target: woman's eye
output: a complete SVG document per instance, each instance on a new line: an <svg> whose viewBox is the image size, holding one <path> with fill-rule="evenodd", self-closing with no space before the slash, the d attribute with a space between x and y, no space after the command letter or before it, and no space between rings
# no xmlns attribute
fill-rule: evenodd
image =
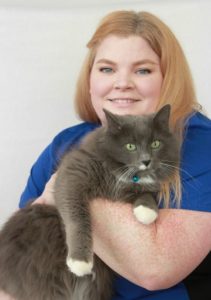
<svg viewBox="0 0 211 300"><path fill-rule="evenodd" d="M134 144L129 143L125 145L126 149L129 151L135 151L137 148L135 144Z"/></svg>
<svg viewBox="0 0 211 300"><path fill-rule="evenodd" d="M100 70L100 72L105 73L112 73L113 71L113 69L108 67L102 67L98 70Z"/></svg>
<svg viewBox="0 0 211 300"><path fill-rule="evenodd" d="M142 74L143 75L152 73L151 72L151 70L146 68L142 68L144 69L140 69L135 72L138 74Z"/></svg>

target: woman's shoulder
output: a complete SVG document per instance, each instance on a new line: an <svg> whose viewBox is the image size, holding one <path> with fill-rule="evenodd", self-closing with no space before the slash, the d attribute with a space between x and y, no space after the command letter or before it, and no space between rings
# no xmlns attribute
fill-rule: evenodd
<svg viewBox="0 0 211 300"><path fill-rule="evenodd" d="M63 130L56 135L51 142L41 153L36 161L33 165L31 169L27 184L22 194L19 206L24 207L26 203L29 199L34 199L40 196L44 189L45 185L57 168L61 158L64 153L73 145L79 142L82 137L96 128L98 125L90 123L83 123L67 128Z"/></svg>
<svg viewBox="0 0 211 300"><path fill-rule="evenodd" d="M84 122L79 124L66 128L59 132L54 138L52 142L55 143L74 142L74 141L79 139L99 126L95 123Z"/></svg>
<svg viewBox="0 0 211 300"><path fill-rule="evenodd" d="M51 145L52 150L56 155L59 158L72 146L80 142L81 139L87 134L95 129L100 126L98 124L94 123L83 122L83 123L78 124L67 128L58 133L53 139Z"/></svg>
<svg viewBox="0 0 211 300"><path fill-rule="evenodd" d="M208 131L209 133L211 130L211 119L207 116L206 115L199 112L197 112L193 114L187 119L186 125L186 129L189 134L190 131L193 132L193 130L200 130L204 132Z"/></svg>
<svg viewBox="0 0 211 300"><path fill-rule="evenodd" d="M206 116L199 112L198 112L189 117L189 118L186 123L184 134L184 139L183 146L184 148L191 147L195 144L194 148L198 147L199 148L205 148L205 150L208 146L211 147L211 141L210 137L211 133L211 120Z"/></svg>

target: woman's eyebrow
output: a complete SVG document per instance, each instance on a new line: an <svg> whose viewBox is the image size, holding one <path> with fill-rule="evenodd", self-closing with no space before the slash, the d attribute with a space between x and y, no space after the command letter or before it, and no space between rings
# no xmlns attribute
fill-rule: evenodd
<svg viewBox="0 0 211 300"><path fill-rule="evenodd" d="M157 65L160 63L153 61L155 60L147 59L141 59L143 60L139 60L131 64L134 66L146 64L150 64ZM105 58L103 58L96 61L97 65L98 64L102 63L111 65L115 65L117 64L113 61Z"/></svg>
<svg viewBox="0 0 211 300"><path fill-rule="evenodd" d="M101 58L103 59L98 59L100 60L96 61L97 65L99 63L103 63L113 65L117 64L116 63L108 59L107 59Z"/></svg>
<svg viewBox="0 0 211 300"><path fill-rule="evenodd" d="M140 60L133 63L134 66L146 64L151 64L156 65L160 63L153 61L155 60L146 59L142 59L144 60Z"/></svg>

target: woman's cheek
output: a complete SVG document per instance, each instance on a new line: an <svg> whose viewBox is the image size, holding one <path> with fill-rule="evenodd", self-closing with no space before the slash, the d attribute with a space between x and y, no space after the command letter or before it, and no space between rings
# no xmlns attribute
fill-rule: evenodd
<svg viewBox="0 0 211 300"><path fill-rule="evenodd" d="M155 99L159 98L161 90L162 81L160 80L156 80L156 78L150 78L152 79L147 78L149 79L142 80L142 82L140 83L138 88L140 93L141 94L146 97L155 97Z"/></svg>

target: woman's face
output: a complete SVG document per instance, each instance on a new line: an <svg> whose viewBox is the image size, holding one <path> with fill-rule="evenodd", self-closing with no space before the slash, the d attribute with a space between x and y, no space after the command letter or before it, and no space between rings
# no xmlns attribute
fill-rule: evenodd
<svg viewBox="0 0 211 300"><path fill-rule="evenodd" d="M138 36L121 37L110 35L102 41L98 48L91 72L90 77L90 91L92 104L98 116L102 123L105 123L105 116L102 108L104 108L116 114L122 115L126 114L137 115L148 114L154 112L159 100L163 79L160 66L160 60L158 56L144 39Z"/></svg>

